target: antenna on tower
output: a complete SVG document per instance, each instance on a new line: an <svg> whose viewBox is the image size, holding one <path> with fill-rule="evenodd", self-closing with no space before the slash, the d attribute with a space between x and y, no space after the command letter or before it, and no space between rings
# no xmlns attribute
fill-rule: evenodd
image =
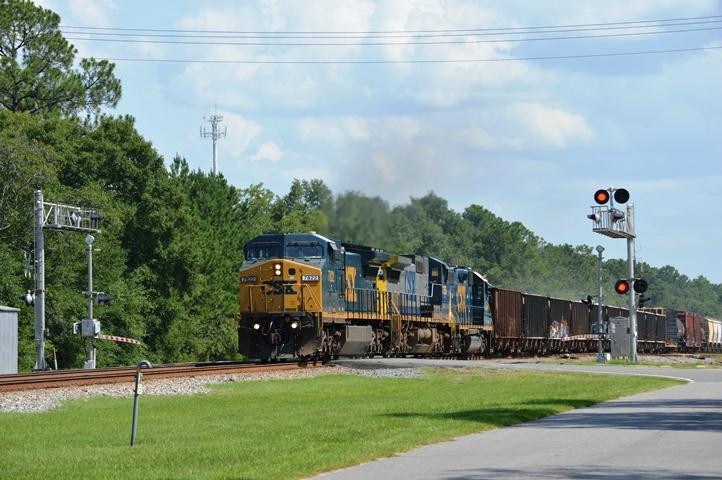
<svg viewBox="0 0 722 480"><path fill-rule="evenodd" d="M200 129L200 134L201 138L211 138L213 146L213 154L212 175L218 175L217 164L217 141L219 138L226 137L227 131L225 126L222 131L219 129L219 125L222 121L223 117L215 113L208 117L203 117L204 122L207 122L211 124L211 130L209 131L201 126Z"/></svg>

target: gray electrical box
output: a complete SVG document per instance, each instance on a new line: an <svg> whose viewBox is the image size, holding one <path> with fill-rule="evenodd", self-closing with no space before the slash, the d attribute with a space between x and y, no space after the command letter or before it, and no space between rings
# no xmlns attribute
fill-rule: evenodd
<svg viewBox="0 0 722 480"><path fill-rule="evenodd" d="M615 359L628 358L630 349L629 344L629 319L626 317L614 317L609 320L609 333L611 344L611 356Z"/></svg>
<svg viewBox="0 0 722 480"><path fill-rule="evenodd" d="M0 374L13 374L18 373L18 314L20 310L12 307L0 306Z"/></svg>
<svg viewBox="0 0 722 480"><path fill-rule="evenodd" d="M101 330L101 325L99 321L95 319L83 319L81 322L81 333L80 331L82 337L96 337L100 334Z"/></svg>

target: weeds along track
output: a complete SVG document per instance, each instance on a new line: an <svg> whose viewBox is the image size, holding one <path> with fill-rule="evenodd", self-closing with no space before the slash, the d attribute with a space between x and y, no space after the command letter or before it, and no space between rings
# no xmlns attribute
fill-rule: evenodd
<svg viewBox="0 0 722 480"><path fill-rule="evenodd" d="M91 370L69 370L0 375L0 392L4 392L37 389L108 383L130 382L134 380L137 367L115 367ZM317 364L281 363L266 364L250 363L236 363L222 362L220 363L188 363L160 365L142 369L144 380L179 377L187 377L207 375L256 373L314 368L322 368L321 362Z"/></svg>

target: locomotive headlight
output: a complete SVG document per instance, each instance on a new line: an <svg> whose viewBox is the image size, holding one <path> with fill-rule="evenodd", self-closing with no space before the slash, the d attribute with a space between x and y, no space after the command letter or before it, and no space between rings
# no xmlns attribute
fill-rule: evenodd
<svg viewBox="0 0 722 480"><path fill-rule="evenodd" d="M259 330L260 328L260 324L258 323L254 323L252 327L255 330Z"/></svg>
<svg viewBox="0 0 722 480"><path fill-rule="evenodd" d="M298 322L295 321L290 324L291 329L297 329L298 327Z"/></svg>
<svg viewBox="0 0 722 480"><path fill-rule="evenodd" d="M279 264L275 264L274 267L275 272L274 272L276 276L280 276L282 272L281 271L281 265Z"/></svg>

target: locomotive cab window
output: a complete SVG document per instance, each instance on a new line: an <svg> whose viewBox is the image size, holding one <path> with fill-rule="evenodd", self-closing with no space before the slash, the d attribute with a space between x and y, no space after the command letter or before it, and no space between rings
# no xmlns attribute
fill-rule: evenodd
<svg viewBox="0 0 722 480"><path fill-rule="evenodd" d="M280 244L274 243L269 244L256 244L246 247L245 256L247 260L257 260L271 258L278 258L282 257Z"/></svg>
<svg viewBox="0 0 722 480"><path fill-rule="evenodd" d="M341 252L337 249L333 243L328 243L327 247L328 251L328 256L329 260L336 262L338 262L342 260Z"/></svg>
<svg viewBox="0 0 722 480"><path fill-rule="evenodd" d="M401 271L399 270L391 269L389 272L389 281L393 283L398 283L400 279Z"/></svg>
<svg viewBox="0 0 722 480"><path fill-rule="evenodd" d="M286 248L286 257L291 258L323 258L323 249L321 245L317 244L307 244L295 243L293 244L289 244Z"/></svg>

